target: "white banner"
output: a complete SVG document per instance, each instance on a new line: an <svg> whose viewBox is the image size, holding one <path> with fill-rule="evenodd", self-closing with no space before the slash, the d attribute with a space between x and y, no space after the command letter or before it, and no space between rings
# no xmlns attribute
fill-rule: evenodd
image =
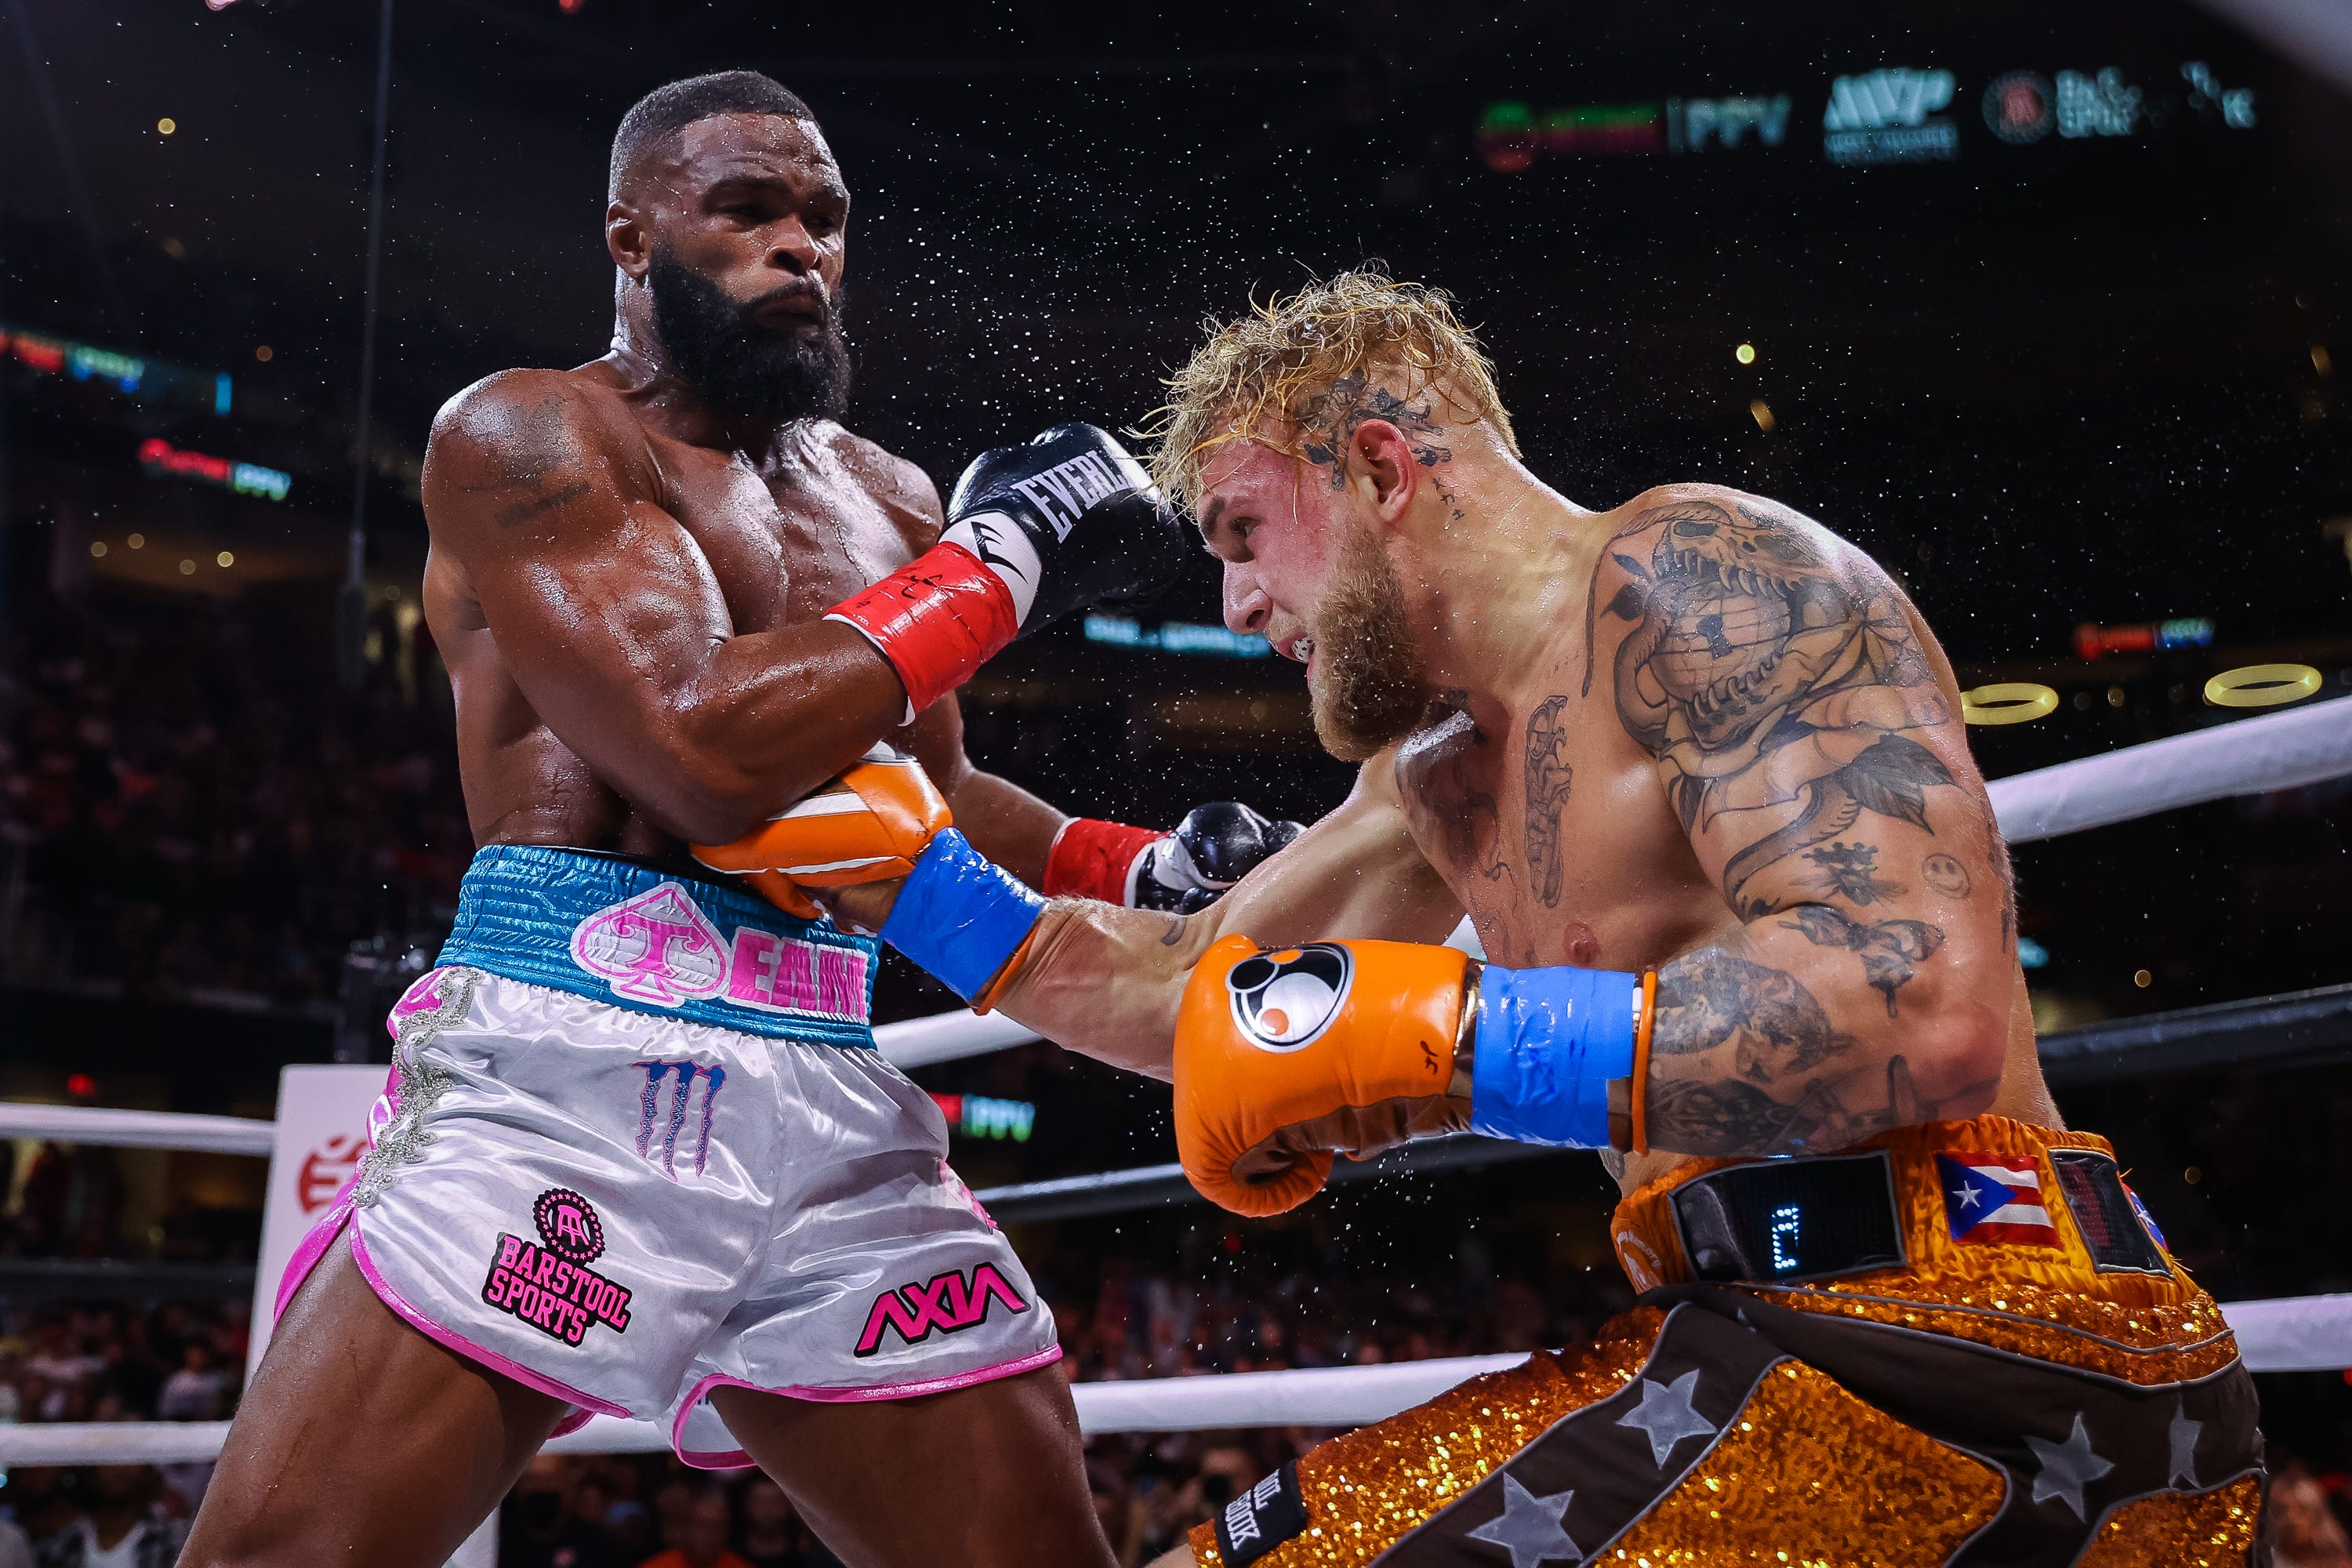
<svg viewBox="0 0 2352 1568"><path fill-rule="evenodd" d="M255 1295L247 1379L257 1365L268 1341L278 1283L298 1243L354 1172L365 1146L367 1116L385 1084L388 1068L382 1065L297 1065L283 1068L267 1192Z"/></svg>

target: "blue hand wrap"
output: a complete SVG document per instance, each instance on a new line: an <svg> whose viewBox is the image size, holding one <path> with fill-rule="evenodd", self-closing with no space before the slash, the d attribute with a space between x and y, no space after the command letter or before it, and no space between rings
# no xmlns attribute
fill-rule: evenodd
<svg viewBox="0 0 2352 1568"><path fill-rule="evenodd" d="M948 827L932 838L903 883L891 913L879 934L887 942L968 1001L980 992L1028 935L1046 900L976 851L958 830Z"/></svg>
<svg viewBox="0 0 2352 1568"><path fill-rule="evenodd" d="M1550 1146L1598 1148L1610 1146L1606 1084L1632 1074L1641 991L1640 975L1565 967L1515 970L1489 963L1483 969L1476 1016L1470 1128L1483 1135Z"/></svg>

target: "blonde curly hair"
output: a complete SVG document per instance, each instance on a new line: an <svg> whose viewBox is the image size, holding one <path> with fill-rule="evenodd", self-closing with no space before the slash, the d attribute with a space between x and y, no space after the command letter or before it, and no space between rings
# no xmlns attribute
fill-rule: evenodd
<svg viewBox="0 0 2352 1568"><path fill-rule="evenodd" d="M1344 481L1344 446L1356 426L1370 416L1394 419L1428 463L1450 455L1436 440L1444 426L1426 394L1444 398L1461 422L1486 420L1514 456L1519 452L1509 416L1500 399L1490 361L1446 291L1393 279L1370 264L1272 298L1228 322L1204 322L1208 340L1166 384L1171 395L1139 433L1158 442L1149 462L1151 475L1176 506L1189 508L1199 497L1202 469L1214 448L1233 439L1255 439L1307 461L1333 464L1335 487Z"/></svg>

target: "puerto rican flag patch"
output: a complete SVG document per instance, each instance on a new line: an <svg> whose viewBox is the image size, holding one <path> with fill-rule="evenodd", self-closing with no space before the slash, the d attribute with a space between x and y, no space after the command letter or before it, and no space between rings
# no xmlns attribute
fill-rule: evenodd
<svg viewBox="0 0 2352 1568"><path fill-rule="evenodd" d="M2037 1163L2033 1158L1961 1153L1937 1156L1946 1210L1953 1239L1963 1242L1992 1242L2059 1247L2060 1237L2044 1201Z"/></svg>

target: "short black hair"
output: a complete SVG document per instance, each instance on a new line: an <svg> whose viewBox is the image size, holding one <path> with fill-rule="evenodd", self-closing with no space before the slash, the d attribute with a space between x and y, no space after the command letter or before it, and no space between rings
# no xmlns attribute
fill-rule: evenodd
<svg viewBox="0 0 2352 1568"><path fill-rule="evenodd" d="M623 117L613 143L608 177L608 199L616 198L625 171L652 144L702 119L730 113L771 114L814 121L815 117L802 99L768 76L752 70L729 70L673 81L650 91L635 102Z"/></svg>

